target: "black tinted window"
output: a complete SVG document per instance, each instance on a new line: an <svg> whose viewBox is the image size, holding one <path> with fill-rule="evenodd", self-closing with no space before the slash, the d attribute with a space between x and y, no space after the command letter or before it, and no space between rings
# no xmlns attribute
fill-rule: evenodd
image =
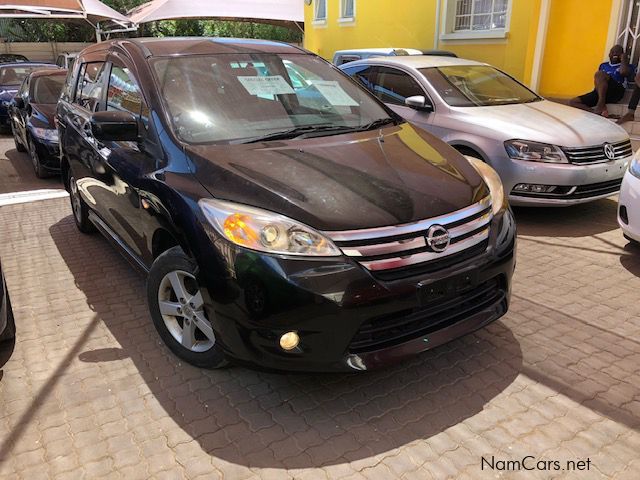
<svg viewBox="0 0 640 480"><path fill-rule="evenodd" d="M81 69L76 91L75 103L92 112L99 110L100 102L102 98L103 90L104 86L105 66L104 62L96 62L84 64Z"/></svg>
<svg viewBox="0 0 640 480"><path fill-rule="evenodd" d="M424 92L417 82L408 74L396 69L385 67L378 67L376 77L373 81L373 92L382 102L400 105L404 105L405 99L409 97L418 95L425 96Z"/></svg>
<svg viewBox="0 0 640 480"><path fill-rule="evenodd" d="M113 65L109 81L109 87L107 97L107 111L128 111L146 120L148 116L148 110L142 96L138 86L133 77L129 69Z"/></svg>
<svg viewBox="0 0 640 480"><path fill-rule="evenodd" d="M372 90L371 77L373 67L365 65L357 65L343 68L342 70L347 74L367 88Z"/></svg>

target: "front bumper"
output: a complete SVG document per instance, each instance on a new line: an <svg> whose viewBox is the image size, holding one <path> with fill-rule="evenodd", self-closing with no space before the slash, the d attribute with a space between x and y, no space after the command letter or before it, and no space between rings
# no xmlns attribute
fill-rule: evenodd
<svg viewBox="0 0 640 480"><path fill-rule="evenodd" d="M619 198L618 212L617 216L618 222L625 235L639 242L640 242L640 180L628 171L624 177L621 188ZM623 210L624 207L624 214L622 214Z"/></svg>
<svg viewBox="0 0 640 480"><path fill-rule="evenodd" d="M41 166L47 170L53 173L60 171L60 156L59 143L48 141L32 135L31 137L39 157Z"/></svg>
<svg viewBox="0 0 640 480"><path fill-rule="evenodd" d="M487 250L471 258L435 271L419 273L389 281L383 280L347 257L314 260L289 258L252 252L233 246L222 240L214 242L216 253L209 261L219 262L221 256L229 274L225 281L208 269L201 268L200 281L208 290L207 312L214 325L218 339L227 356L238 362L275 370L300 371L359 371L380 367L443 344L496 320L507 311L510 297L511 279L515 264L515 223L510 210L504 210L493 217ZM287 331L297 331L301 340L299 348L287 353L279 347L279 337Z"/></svg>
<svg viewBox="0 0 640 480"><path fill-rule="evenodd" d="M619 160L590 165L556 164L505 159L501 159L495 166L503 181L505 192L509 192L509 201L512 206L566 206L585 203L615 195L619 190L622 178L632 157L630 156ZM548 185L573 188L565 189L561 195L514 192L514 187L519 184Z"/></svg>

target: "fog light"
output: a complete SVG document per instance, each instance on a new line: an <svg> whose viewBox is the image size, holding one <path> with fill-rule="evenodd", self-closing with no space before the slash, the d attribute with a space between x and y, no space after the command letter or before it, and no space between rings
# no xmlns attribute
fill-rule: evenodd
<svg viewBox="0 0 640 480"><path fill-rule="evenodd" d="M513 191L518 192L524 192L541 193L549 193L553 192L556 188L556 186L550 185L526 184L517 184L513 189Z"/></svg>
<svg viewBox="0 0 640 480"><path fill-rule="evenodd" d="M298 346L299 342L299 337L297 333L293 331L283 334L280 338L280 345L283 350L289 351L294 349Z"/></svg>

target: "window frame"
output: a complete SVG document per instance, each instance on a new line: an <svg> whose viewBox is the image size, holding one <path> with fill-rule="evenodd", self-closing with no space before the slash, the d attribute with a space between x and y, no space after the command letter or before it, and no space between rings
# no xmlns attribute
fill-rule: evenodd
<svg viewBox="0 0 640 480"><path fill-rule="evenodd" d="M328 18L328 0L315 0L313 6L313 20L312 25L326 25ZM322 19L318 17L318 13L320 2L324 3L324 11L325 15Z"/></svg>
<svg viewBox="0 0 640 480"><path fill-rule="evenodd" d="M352 15L348 16L344 15L344 12L347 0L339 0L339 15L338 22L342 24L350 24L355 22L356 16L356 0L352 0Z"/></svg>
<svg viewBox="0 0 640 480"><path fill-rule="evenodd" d="M512 11L513 0L507 0L507 5L505 17L505 24L504 28L500 28L481 30L455 30L456 12L457 4L458 0L445 0L446 3L442 20L440 39L445 41L450 40L472 40L495 39L506 39L510 29L510 23ZM471 13L471 25L475 14ZM472 5L472 13L473 11L473 3Z"/></svg>

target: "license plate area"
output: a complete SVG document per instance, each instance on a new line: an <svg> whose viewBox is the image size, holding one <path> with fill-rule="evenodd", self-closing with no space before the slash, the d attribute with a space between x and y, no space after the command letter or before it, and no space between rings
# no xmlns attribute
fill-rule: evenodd
<svg viewBox="0 0 640 480"><path fill-rule="evenodd" d="M421 282L417 285L417 293L419 305L424 306L440 301L446 300L454 297L464 292L472 289L478 285L478 275L476 271L464 274L434 282L429 282L425 281Z"/></svg>

